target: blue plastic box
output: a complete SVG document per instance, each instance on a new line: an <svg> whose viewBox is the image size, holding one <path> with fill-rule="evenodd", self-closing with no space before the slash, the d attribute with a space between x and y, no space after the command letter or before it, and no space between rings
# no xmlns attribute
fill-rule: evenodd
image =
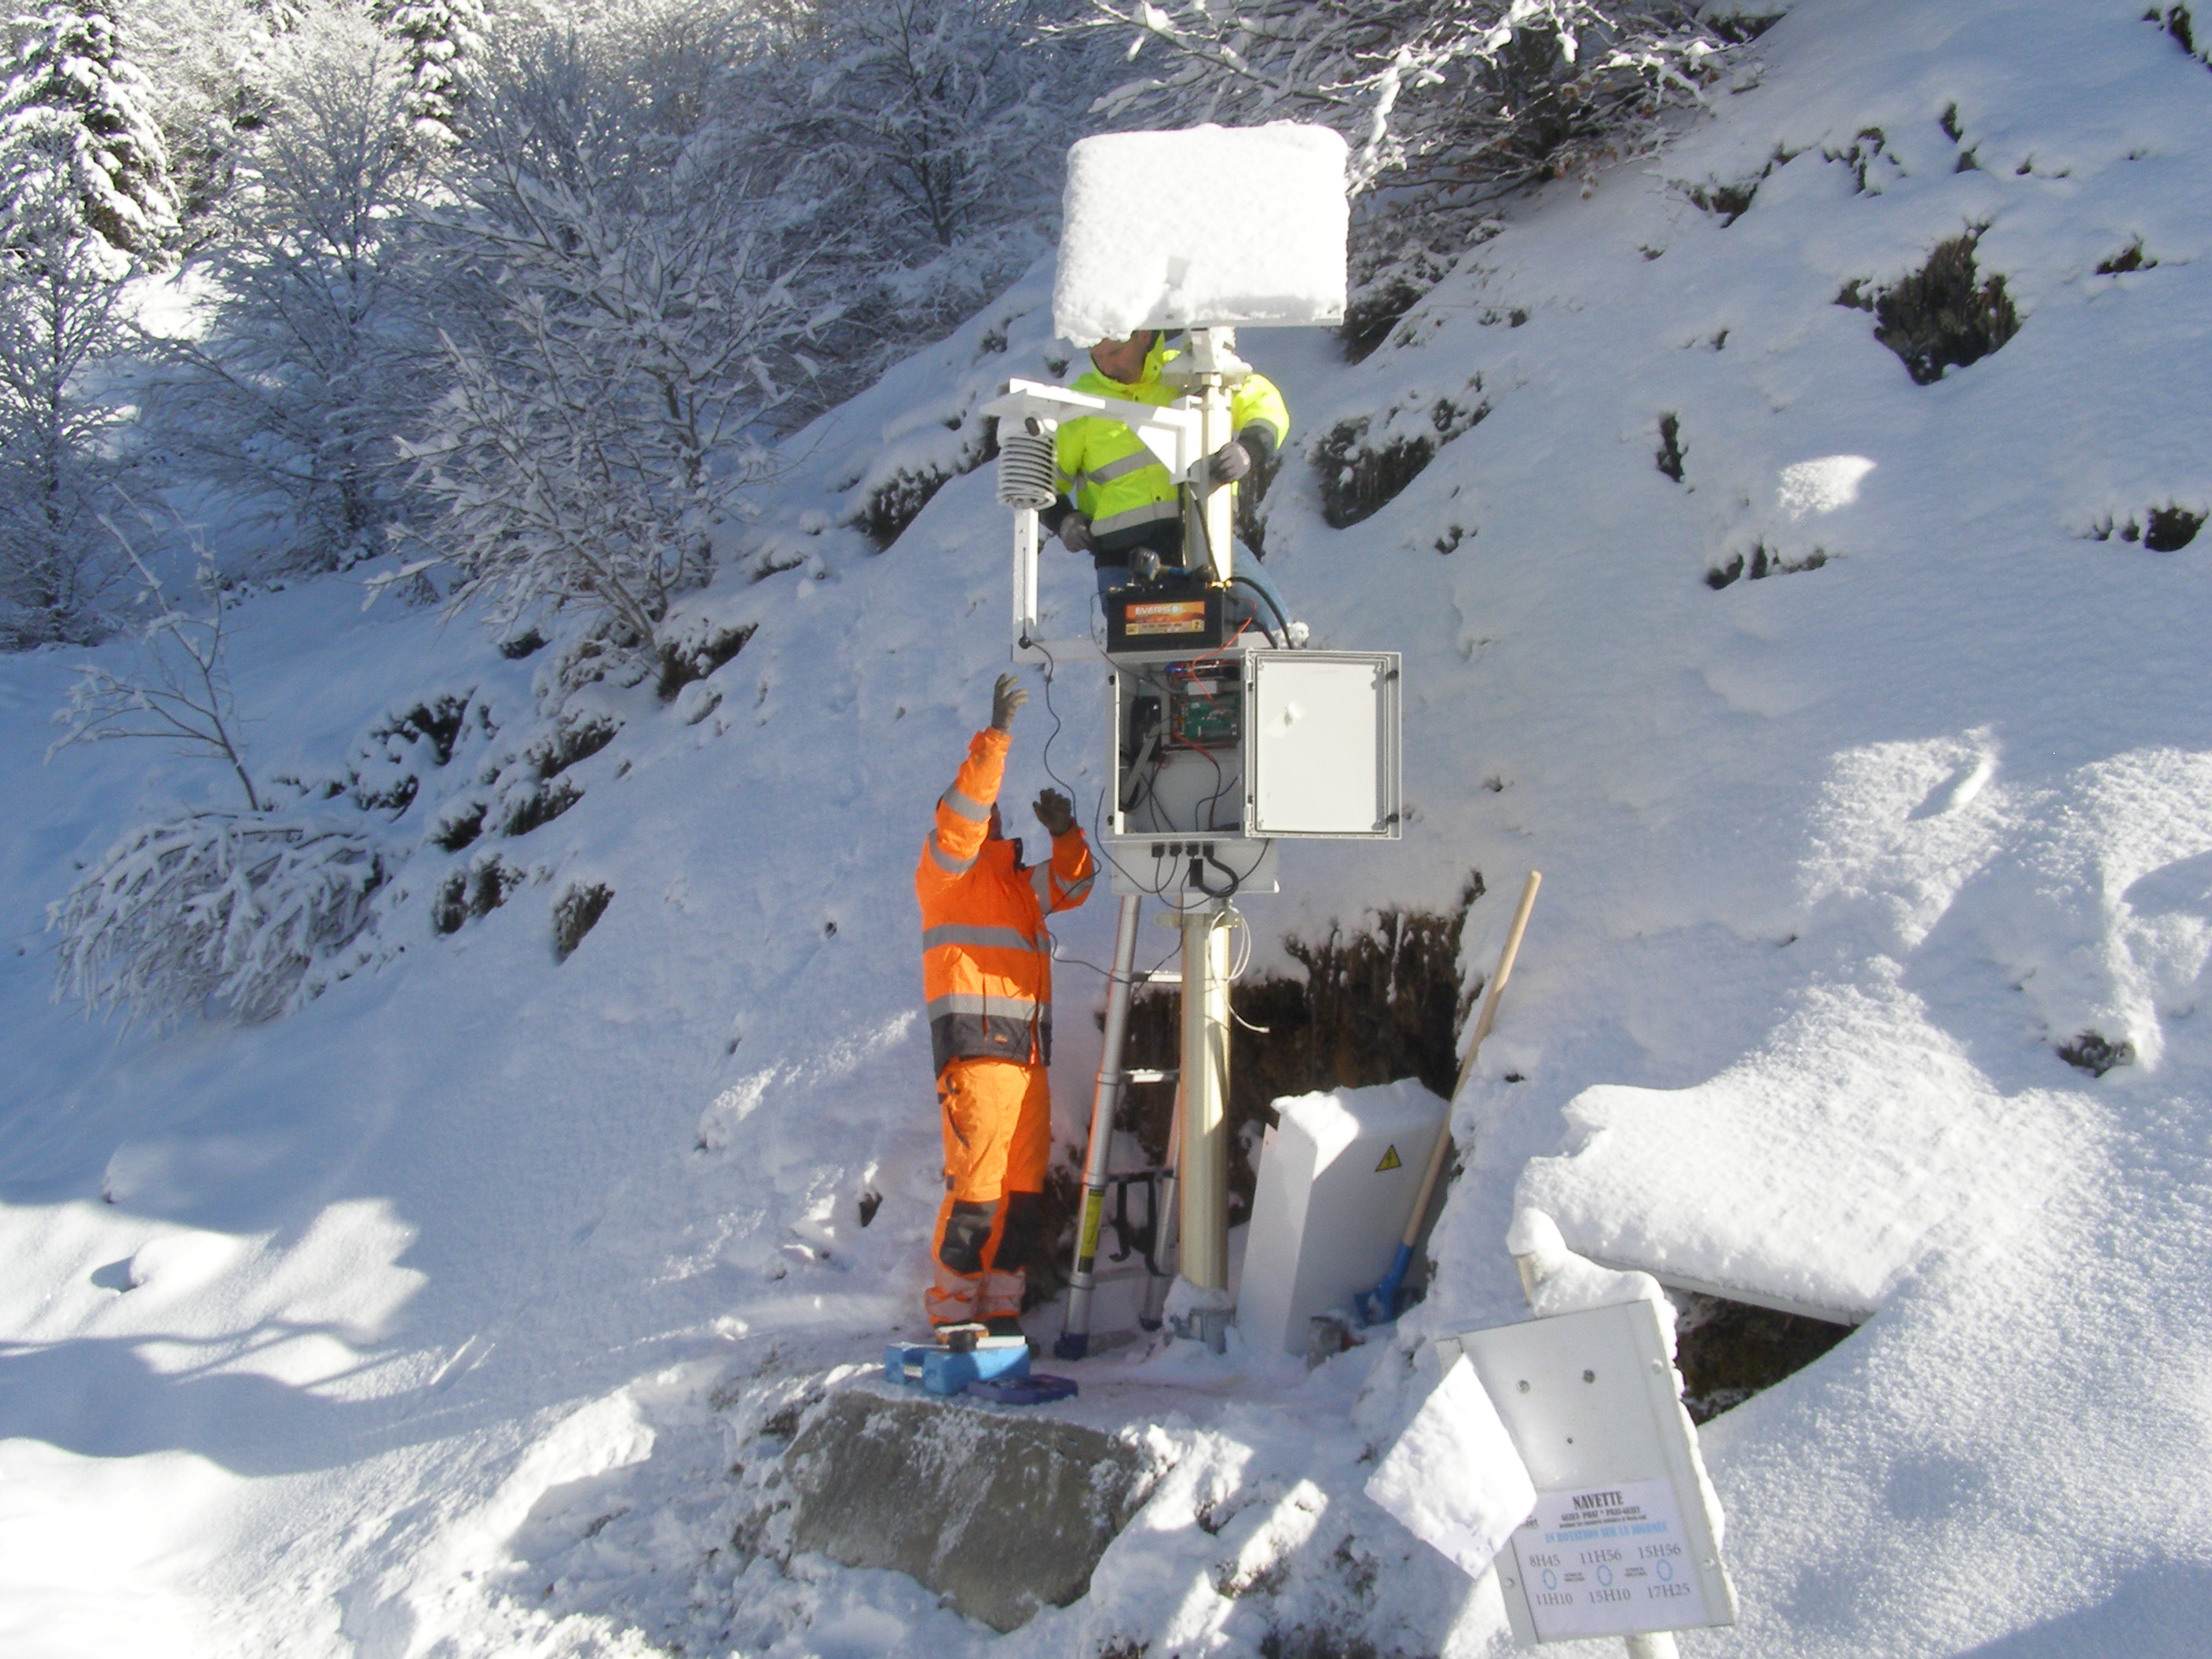
<svg viewBox="0 0 2212 1659"><path fill-rule="evenodd" d="M926 1392L944 1396L957 1395L971 1382L984 1379L1022 1379L1029 1375L1030 1354L1025 1342L1009 1342L1003 1346L981 1346L970 1352L955 1353L936 1344L890 1344L884 1350L884 1370L887 1380L902 1383L918 1382Z"/></svg>

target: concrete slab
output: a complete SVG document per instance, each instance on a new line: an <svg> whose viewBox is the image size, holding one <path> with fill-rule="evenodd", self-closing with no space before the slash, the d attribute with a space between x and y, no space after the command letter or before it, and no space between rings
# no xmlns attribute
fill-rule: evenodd
<svg viewBox="0 0 2212 1659"><path fill-rule="evenodd" d="M1019 1627L1042 1607L1066 1606L1083 1596L1103 1550L1141 1504L1157 1473L1134 1446L1099 1431L1023 1412L853 1388L834 1396L806 1423L786 1455L785 1474L796 1499L791 1540L793 1549L818 1551L845 1565L901 1571L950 1599L957 1611L1004 1632Z"/></svg>

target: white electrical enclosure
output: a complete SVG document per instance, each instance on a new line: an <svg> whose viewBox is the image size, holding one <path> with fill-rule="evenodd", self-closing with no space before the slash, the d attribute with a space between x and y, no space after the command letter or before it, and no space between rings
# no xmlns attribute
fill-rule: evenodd
<svg viewBox="0 0 2212 1659"><path fill-rule="evenodd" d="M1081 140L1069 148L1054 306L1055 331L1080 347L1140 331L1195 326L1335 325L1343 319L1347 290L1347 145L1338 133L1316 125L1278 122L1246 129L1206 125L1188 130L1101 134Z"/></svg>
<svg viewBox="0 0 2212 1659"><path fill-rule="evenodd" d="M1246 833L1256 837L1307 836L1395 839L1401 835L1400 667L1395 653L1254 653L1247 659L1249 758Z"/></svg>
<svg viewBox="0 0 2212 1659"><path fill-rule="evenodd" d="M1465 1334L1437 1343L1438 1361L1448 1369L1463 1354L1472 1363L1537 1489L1536 1510L1516 1529L1495 1564L1511 1630L1521 1645L1735 1624L1737 1601L1721 1557L1718 1503L1705 1477L1694 1428L1680 1402L1680 1381L1668 1358L1657 1308L1644 1299Z"/></svg>
<svg viewBox="0 0 2212 1659"><path fill-rule="evenodd" d="M1115 890L1178 901L1177 894L1218 897L1276 890L1274 840L1287 837L1395 840L1400 836L1400 659L1395 653L1283 651L1237 646L1203 657L1127 653L1110 658L1109 793L1103 841Z"/></svg>
<svg viewBox="0 0 2212 1659"><path fill-rule="evenodd" d="M1350 1308L1358 1292L1372 1290L1391 1265L1419 1189L1428 1158L1447 1118L1447 1104L1415 1079L1389 1085L1282 1098L1275 1103L1279 1121L1264 1134L1237 1301L1237 1325L1255 1347L1304 1353L1313 1316Z"/></svg>

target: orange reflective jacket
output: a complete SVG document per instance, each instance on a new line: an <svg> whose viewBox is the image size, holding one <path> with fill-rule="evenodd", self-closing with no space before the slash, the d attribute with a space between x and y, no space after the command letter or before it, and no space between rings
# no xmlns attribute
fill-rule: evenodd
<svg viewBox="0 0 2212 1659"><path fill-rule="evenodd" d="M988 839L990 812L1000 787L1009 737L994 729L977 733L952 787L937 803L934 830L926 840L915 875L922 930L924 988L935 1066L939 1072L955 1058L995 1058L1022 1063L1049 1063L1051 1031L1050 947L1044 919L1048 913L1081 904L1091 888L1097 867L1081 830L1074 828L1054 838L1048 864L1020 866L1015 841Z"/></svg>

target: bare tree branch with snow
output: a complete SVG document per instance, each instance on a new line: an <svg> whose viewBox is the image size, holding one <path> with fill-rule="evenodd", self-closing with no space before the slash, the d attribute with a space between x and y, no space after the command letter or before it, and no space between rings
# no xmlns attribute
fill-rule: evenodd
<svg viewBox="0 0 2212 1659"><path fill-rule="evenodd" d="M128 555L142 581L141 600L153 613L142 629L137 662L132 671L122 673L99 662L81 665L69 702L53 718L67 730L47 750L47 758L75 744L126 738L158 742L187 755L218 760L232 770L251 811L260 812L264 805L249 773L238 733L239 722L224 662L225 611L212 562L203 553L196 579L204 607L194 612L179 609L134 550Z"/></svg>

